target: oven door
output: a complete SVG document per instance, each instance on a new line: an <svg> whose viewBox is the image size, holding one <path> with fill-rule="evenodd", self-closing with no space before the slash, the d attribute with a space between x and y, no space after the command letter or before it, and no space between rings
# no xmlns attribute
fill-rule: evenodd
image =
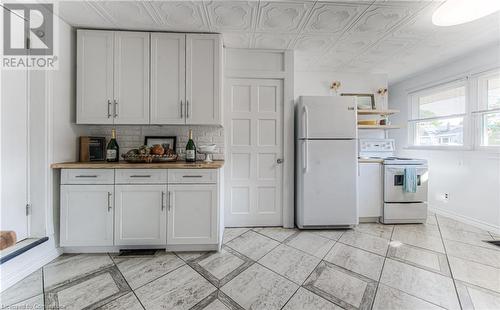
<svg viewBox="0 0 500 310"><path fill-rule="evenodd" d="M426 166L418 165L384 165L384 202L423 202L427 201L428 185L428 169ZM404 192L403 190L404 172L406 167L412 167L417 169L417 189L415 193Z"/></svg>

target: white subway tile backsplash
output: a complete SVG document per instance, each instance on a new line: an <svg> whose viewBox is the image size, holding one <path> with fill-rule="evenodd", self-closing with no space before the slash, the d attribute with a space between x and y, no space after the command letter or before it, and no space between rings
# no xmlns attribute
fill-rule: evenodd
<svg viewBox="0 0 500 310"><path fill-rule="evenodd" d="M109 126L107 125L85 125L83 132L84 135L104 136L109 140L112 128L115 128L117 133L117 140L120 147L120 153L123 154L129 150L141 146L144 142L144 136L177 136L177 153L183 156L185 146L188 140L188 133L189 129L193 129L193 137L194 141L197 146L205 144L216 144L216 153L212 155L215 160L224 160L224 129L218 126L198 125L194 126L172 125L167 125L163 126L157 125L146 126L126 125ZM204 159L204 154L198 154L197 159Z"/></svg>

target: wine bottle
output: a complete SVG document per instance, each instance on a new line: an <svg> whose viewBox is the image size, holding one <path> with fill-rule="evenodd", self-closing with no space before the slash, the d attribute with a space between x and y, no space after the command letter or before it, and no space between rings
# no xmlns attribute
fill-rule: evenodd
<svg viewBox="0 0 500 310"><path fill-rule="evenodd" d="M112 131L112 135L110 140L107 146L106 153L106 161L111 162L115 162L119 161L119 146L116 140L116 131L113 127Z"/></svg>
<svg viewBox="0 0 500 310"><path fill-rule="evenodd" d="M189 139L186 146L186 154L185 158L186 162L195 162L196 160L196 147L193 140L192 130L190 128L189 133Z"/></svg>

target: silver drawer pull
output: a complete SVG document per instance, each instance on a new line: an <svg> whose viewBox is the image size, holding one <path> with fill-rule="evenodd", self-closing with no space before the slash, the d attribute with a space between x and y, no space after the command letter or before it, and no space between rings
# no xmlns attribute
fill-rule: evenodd
<svg viewBox="0 0 500 310"><path fill-rule="evenodd" d="M204 176L200 175L184 175L183 178L201 178Z"/></svg>
<svg viewBox="0 0 500 310"><path fill-rule="evenodd" d="M134 178L149 178L152 176L150 175L132 175L129 177Z"/></svg>
<svg viewBox="0 0 500 310"><path fill-rule="evenodd" d="M78 178L96 178L99 176L95 175L78 175L74 177Z"/></svg>

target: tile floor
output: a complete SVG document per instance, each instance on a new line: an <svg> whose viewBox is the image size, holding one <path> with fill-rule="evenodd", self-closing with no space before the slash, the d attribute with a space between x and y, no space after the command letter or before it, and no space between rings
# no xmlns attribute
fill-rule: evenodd
<svg viewBox="0 0 500 310"><path fill-rule="evenodd" d="M1 294L2 308L29 309L53 308L72 309L272 309L300 310L323 309L500 309L500 248L485 243L481 240L493 240L496 235L445 217L430 214L426 225L400 225L362 224L352 230L299 231L294 229L268 228L242 228L226 229L222 252L188 253L167 253L161 250L150 256L125 257L114 254L95 254L63 255Z"/></svg>

